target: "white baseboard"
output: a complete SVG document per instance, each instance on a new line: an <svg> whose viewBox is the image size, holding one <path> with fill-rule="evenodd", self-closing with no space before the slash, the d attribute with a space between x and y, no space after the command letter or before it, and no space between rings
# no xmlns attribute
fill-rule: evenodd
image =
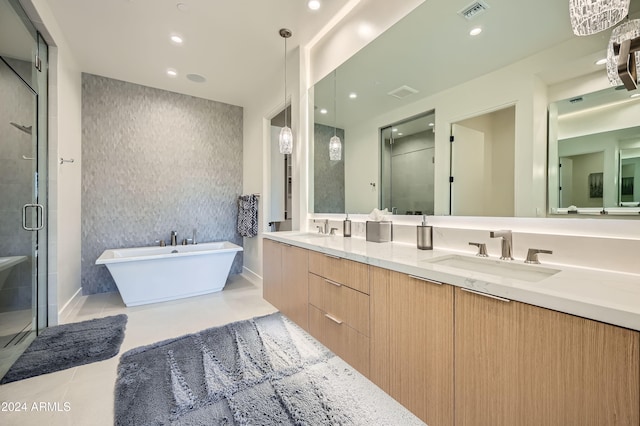
<svg viewBox="0 0 640 426"><path fill-rule="evenodd" d="M82 288L79 288L74 294L62 307L58 312L58 323L62 323L63 316L68 315L76 306L79 302L79 298L82 292Z"/></svg>
<svg viewBox="0 0 640 426"><path fill-rule="evenodd" d="M257 284L262 285L263 278L259 275L255 273L255 272L244 266L243 265L243 270L242 275L250 281L251 281Z"/></svg>

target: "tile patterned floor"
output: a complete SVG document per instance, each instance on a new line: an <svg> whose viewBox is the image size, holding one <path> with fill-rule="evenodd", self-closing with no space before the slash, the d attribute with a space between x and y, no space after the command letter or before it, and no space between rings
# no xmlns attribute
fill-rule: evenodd
<svg viewBox="0 0 640 426"><path fill-rule="evenodd" d="M198 331L203 329L274 312L275 308L262 299L262 286L237 275L231 277L224 290L218 293L181 300L127 308L117 293L83 296L80 301L60 322L64 323L75 322L122 313L127 313L128 319L125 336L120 353L136 347ZM45 424L49 426L66 425L113 425L113 394L119 355L111 359L0 386L0 424L5 426L14 425L24 426ZM27 410L17 411L17 407Z"/></svg>

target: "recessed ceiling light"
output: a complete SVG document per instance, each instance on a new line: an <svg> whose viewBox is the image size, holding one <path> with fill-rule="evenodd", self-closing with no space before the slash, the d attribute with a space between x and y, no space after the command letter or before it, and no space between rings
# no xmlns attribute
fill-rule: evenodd
<svg viewBox="0 0 640 426"><path fill-rule="evenodd" d="M399 130L397 128L393 128L392 131L392 132L396 132Z"/></svg>
<svg viewBox="0 0 640 426"><path fill-rule="evenodd" d="M179 11L184 12L188 11L189 7L186 3L177 3L177 5L176 6Z"/></svg>
<svg viewBox="0 0 640 426"><path fill-rule="evenodd" d="M352 99L353 99L357 98L357 94L354 92L353 92L349 94L349 98Z"/></svg>
<svg viewBox="0 0 640 426"><path fill-rule="evenodd" d="M172 77L176 77L178 74L176 70L171 68L168 68L166 72L168 76Z"/></svg>
<svg viewBox="0 0 640 426"><path fill-rule="evenodd" d="M171 42L178 45L181 45L184 41L182 37L176 34L174 34L170 36L170 38Z"/></svg>
<svg viewBox="0 0 640 426"><path fill-rule="evenodd" d="M600 58L602 59L598 59L595 63L597 65L603 65L607 63L607 58Z"/></svg>
<svg viewBox="0 0 640 426"><path fill-rule="evenodd" d="M433 121L432 123L431 121L428 125L431 127L435 126L434 125Z"/></svg>
<svg viewBox="0 0 640 426"><path fill-rule="evenodd" d="M321 4L319 0L312 0L308 1L308 8L312 10L317 10L320 8Z"/></svg>
<svg viewBox="0 0 640 426"><path fill-rule="evenodd" d="M397 134L399 135L397 136L403 136L403 133L401 132Z"/></svg>
<svg viewBox="0 0 640 426"><path fill-rule="evenodd" d="M320 110L321 115L322 114L326 114L328 113L327 109L323 108Z"/></svg>
<svg viewBox="0 0 640 426"><path fill-rule="evenodd" d="M468 33L472 36L476 36L478 35L482 32L482 28L478 27L474 28Z"/></svg>
<svg viewBox="0 0 640 426"><path fill-rule="evenodd" d="M634 98L640 97L640 93L636 93L634 94L633 94L629 97Z"/></svg>

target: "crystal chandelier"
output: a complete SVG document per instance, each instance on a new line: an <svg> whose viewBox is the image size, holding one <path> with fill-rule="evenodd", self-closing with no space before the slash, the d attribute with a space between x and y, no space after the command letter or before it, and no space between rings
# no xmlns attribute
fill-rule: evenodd
<svg viewBox="0 0 640 426"><path fill-rule="evenodd" d="M636 67L640 62L640 20L636 19L627 21L614 29L609 42L607 53L607 73L610 83L615 86L623 85L629 90L636 90L638 83Z"/></svg>
<svg viewBox="0 0 640 426"><path fill-rule="evenodd" d="M574 34L581 36L585 36L594 34L612 27L624 19L628 14L630 0L569 0L569 6L570 18Z"/></svg>
<svg viewBox="0 0 640 426"><path fill-rule="evenodd" d="M286 107L287 98L286 94L287 82L286 72L287 66L287 51L286 42L287 38L292 37L292 32L288 29L284 28L279 30L280 36L284 38L284 94L285 116L285 123L280 132L279 139L279 152L282 154L291 154L293 145L293 137L291 129L287 125L287 105Z"/></svg>
<svg viewBox="0 0 640 426"><path fill-rule="evenodd" d="M337 135L336 121L337 121L336 95L336 71L334 70L333 80L334 86L334 136L330 138L329 145L329 155L331 161L341 161L342 144L340 139Z"/></svg>

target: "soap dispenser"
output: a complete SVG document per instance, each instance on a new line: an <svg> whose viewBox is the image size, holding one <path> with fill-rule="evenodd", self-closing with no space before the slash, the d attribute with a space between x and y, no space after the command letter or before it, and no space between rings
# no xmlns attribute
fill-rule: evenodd
<svg viewBox="0 0 640 426"><path fill-rule="evenodd" d="M346 218L343 222L343 236L346 237L351 237L351 221L349 218L348 213L346 214Z"/></svg>
<svg viewBox="0 0 640 426"><path fill-rule="evenodd" d="M426 215L423 216L422 224L417 226L417 248L423 250L429 250L433 249L432 238L432 226L428 226L426 220Z"/></svg>

